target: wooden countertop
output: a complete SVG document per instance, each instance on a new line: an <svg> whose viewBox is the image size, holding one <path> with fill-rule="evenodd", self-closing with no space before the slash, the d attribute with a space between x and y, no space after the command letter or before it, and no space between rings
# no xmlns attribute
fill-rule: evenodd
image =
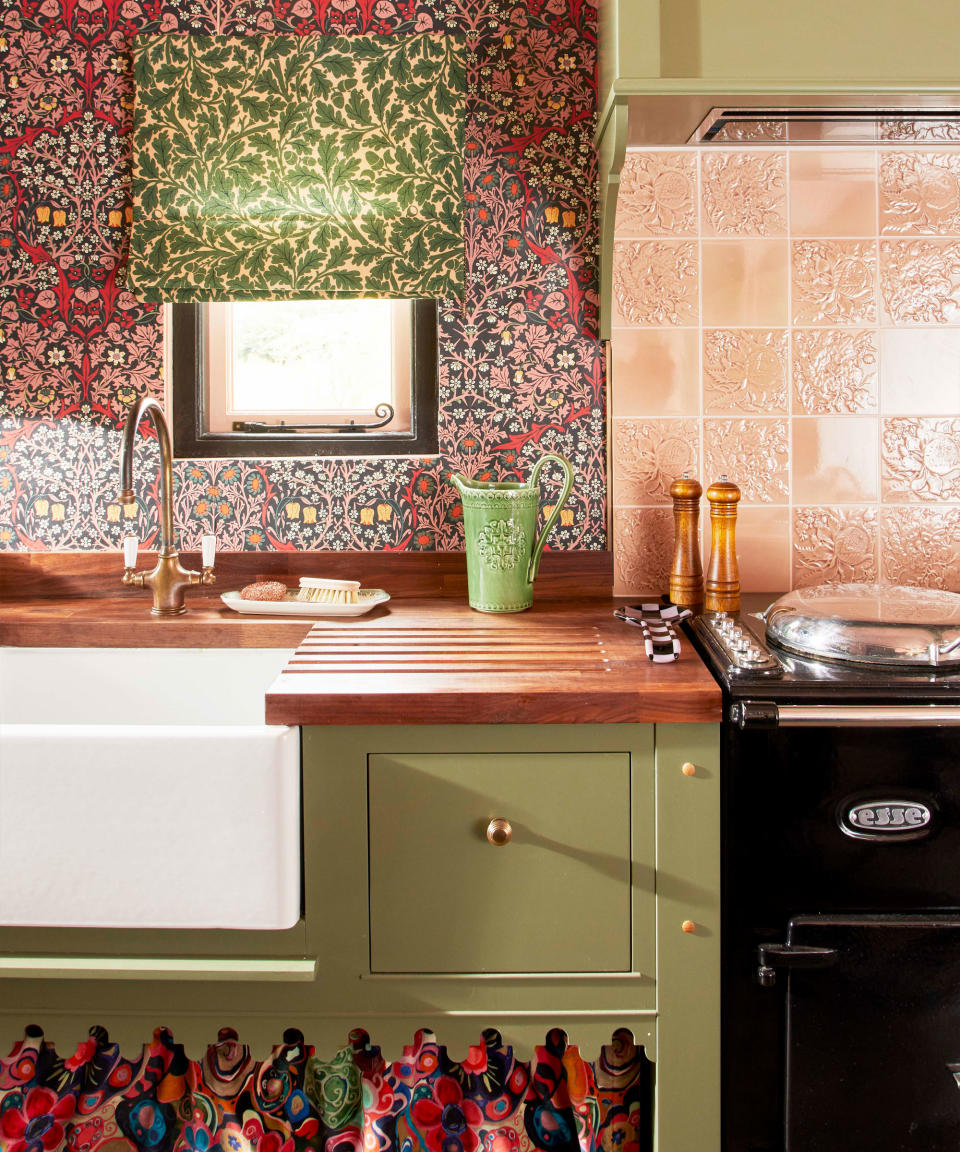
<svg viewBox="0 0 960 1152"><path fill-rule="evenodd" d="M603 723L720 721L721 691L686 640L679 661L657 665L646 659L640 631L612 617L614 599L591 599L541 602L525 613L502 615L474 612L464 603L447 600L397 601L347 623L331 620L316 623L266 697L266 722L306 725L508 723Z"/></svg>
<svg viewBox="0 0 960 1152"><path fill-rule="evenodd" d="M545 554L532 610L504 616L474 612L467 605L463 554L408 556L288 553L284 554L227 554L218 558L219 584L187 591L187 614L167 620L151 617L149 593L119 586L120 558L104 554L19 554L0 558L0 644L23 646L174 647L278 647L297 651L266 697L266 721L291 724L556 723L718 721L721 715L721 692L687 641L677 663L655 665L645 658L640 631L613 618L609 554ZM394 599L366 616L346 621L239 615L222 606L218 594L255 579L273 576L295 585L298 575L324 572L388 589ZM196 568L198 557L184 555L185 565ZM143 555L141 569L152 561Z"/></svg>

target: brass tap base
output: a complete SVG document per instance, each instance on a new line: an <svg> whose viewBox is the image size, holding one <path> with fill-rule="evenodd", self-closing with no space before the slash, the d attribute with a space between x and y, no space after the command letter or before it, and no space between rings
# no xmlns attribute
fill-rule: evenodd
<svg viewBox="0 0 960 1152"><path fill-rule="evenodd" d="M187 570L180 565L178 552L173 551L160 555L154 569L143 576L143 584L153 591L154 603L150 613L157 616L176 616L185 612L184 594L189 585L201 583L201 574L195 571Z"/></svg>

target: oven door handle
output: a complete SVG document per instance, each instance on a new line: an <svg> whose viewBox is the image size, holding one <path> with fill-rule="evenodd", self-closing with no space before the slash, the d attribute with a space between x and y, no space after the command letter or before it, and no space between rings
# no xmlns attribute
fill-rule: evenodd
<svg viewBox="0 0 960 1152"><path fill-rule="evenodd" d="M742 701L730 705L730 719L739 730L772 729L794 727L943 727L960 725L960 706L933 704L907 705L868 705L779 704L768 701Z"/></svg>
<svg viewBox="0 0 960 1152"><path fill-rule="evenodd" d="M822 968L830 966L836 962L838 955L837 949L825 947L794 945L782 943L766 943L758 946L757 954L758 958L757 978L762 987L771 987L776 984L776 968Z"/></svg>

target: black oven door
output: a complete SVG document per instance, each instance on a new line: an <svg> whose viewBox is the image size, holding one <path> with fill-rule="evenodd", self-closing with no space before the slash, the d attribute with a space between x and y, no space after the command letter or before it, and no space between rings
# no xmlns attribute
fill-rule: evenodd
<svg viewBox="0 0 960 1152"><path fill-rule="evenodd" d="M792 919L781 959L786 966L785 1149L790 1152L954 1152L960 1149L960 916L914 915L830 915ZM791 948L795 950L799 967L790 965ZM816 966L803 966L813 956Z"/></svg>

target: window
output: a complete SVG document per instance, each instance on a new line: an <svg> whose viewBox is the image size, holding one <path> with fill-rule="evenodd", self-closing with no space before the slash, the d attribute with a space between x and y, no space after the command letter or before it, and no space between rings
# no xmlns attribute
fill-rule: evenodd
<svg viewBox="0 0 960 1152"><path fill-rule="evenodd" d="M431 300L334 299L168 305L168 361L172 375L174 450L177 457L435 454L437 450L437 303Z"/></svg>

